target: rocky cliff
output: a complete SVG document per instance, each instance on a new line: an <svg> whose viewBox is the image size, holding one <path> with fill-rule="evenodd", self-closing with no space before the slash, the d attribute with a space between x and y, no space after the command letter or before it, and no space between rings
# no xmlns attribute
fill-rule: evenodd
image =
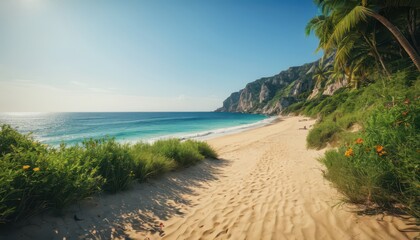
<svg viewBox="0 0 420 240"><path fill-rule="evenodd" d="M290 68L274 76L262 78L247 84L245 88L237 92L232 93L223 103L222 107L216 110L220 112L232 112L255 113L259 113L271 115L279 114L286 108L294 103L302 101L309 101L322 95L333 95L335 91L348 85L348 81L346 77L342 79L332 79L333 76L330 73L333 67L333 54L320 62L320 60L300 66ZM313 78L314 72L321 66L326 69L326 80L316 87Z"/></svg>
<svg viewBox="0 0 420 240"><path fill-rule="evenodd" d="M313 66L319 62L315 62L296 67L292 67L285 71L281 72L275 76L262 78L247 84L246 87L238 92L233 93L223 102L223 106L215 111L224 112L234 112L257 113L269 114L270 115L281 113L283 109L298 101L305 100L313 90L314 86L312 79Z"/></svg>

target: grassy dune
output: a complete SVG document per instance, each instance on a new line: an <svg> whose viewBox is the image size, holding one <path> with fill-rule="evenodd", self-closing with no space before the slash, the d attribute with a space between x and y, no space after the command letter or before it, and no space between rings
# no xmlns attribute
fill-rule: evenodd
<svg viewBox="0 0 420 240"><path fill-rule="evenodd" d="M384 210L396 210L408 213L418 218L420 217L420 161L420 100L418 94L420 90L420 82L418 77L413 77L401 71L390 79L379 79L358 89L344 89L330 97L324 97L292 106L288 111L295 111L305 115L319 118L318 123L313 126L307 137L307 146L311 148L322 148L329 144L338 148L326 152L321 161L326 167L325 177L332 182L345 197L345 201L362 204L369 209ZM362 131L351 131L355 124L362 127Z"/></svg>
<svg viewBox="0 0 420 240"><path fill-rule="evenodd" d="M195 164L205 158L218 158L216 153L207 143L189 140L182 142L177 139L160 140L153 144L139 143L133 145L120 143L110 138L98 140L86 140L81 145L69 146L63 144L57 148L53 148L36 141L28 135L22 135L8 125L2 125L0 132L0 182L0 223L14 222L31 215L36 214L47 209L57 211L79 200L100 192L113 193L127 189L134 180L143 181L151 177L157 176L166 172Z"/></svg>

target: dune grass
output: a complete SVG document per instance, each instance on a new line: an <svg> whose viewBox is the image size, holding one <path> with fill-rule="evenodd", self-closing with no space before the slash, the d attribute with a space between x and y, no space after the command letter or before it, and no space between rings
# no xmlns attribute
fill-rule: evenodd
<svg viewBox="0 0 420 240"><path fill-rule="evenodd" d="M81 145L69 146L63 144L57 148L53 148L36 141L29 135L22 135L8 125L2 125L0 132L0 182L0 223L11 223L49 209L58 211L71 204L100 192L114 193L127 189L133 181L143 181L172 170L192 165L206 158L217 158L217 154L207 143L190 140L182 142L177 139L159 140L153 144L139 143L133 145L120 143L111 138L96 140L85 140Z"/></svg>
<svg viewBox="0 0 420 240"><path fill-rule="evenodd" d="M420 161L420 100L418 94L420 90L420 80L418 76L401 71L390 79L380 79L359 89L342 89L332 96L326 96L306 102L292 105L291 109L305 115L318 118L317 122L309 132L307 138L307 147L321 149L328 144L338 148L326 152L321 161L326 167L325 176L344 196L347 202L365 205L368 209L389 210L397 208L420 219ZM362 127L361 131L351 132L351 127L357 124Z"/></svg>
<svg viewBox="0 0 420 240"><path fill-rule="evenodd" d="M390 104L397 99L414 98L420 89L420 81L412 74L405 72L401 72L388 79L380 78L373 82L369 83L359 89L344 88L339 90L332 96L322 96L318 98L304 102L300 102L292 105L286 109L286 113L293 112L318 119L318 121L309 132L307 139L307 147L319 149L324 147L329 143L335 146L347 143L347 140L353 139L348 135L353 135L347 131L353 126L357 124L363 127L367 118L371 115L374 110L381 106Z"/></svg>
<svg viewBox="0 0 420 240"><path fill-rule="evenodd" d="M341 146L338 150L329 150L321 160L325 165L327 169L325 176L342 192L348 201L387 209L400 205L402 210L420 219L420 151L420 100L417 98L401 100L391 107L380 107L372 112L366 123L365 130L347 146Z"/></svg>

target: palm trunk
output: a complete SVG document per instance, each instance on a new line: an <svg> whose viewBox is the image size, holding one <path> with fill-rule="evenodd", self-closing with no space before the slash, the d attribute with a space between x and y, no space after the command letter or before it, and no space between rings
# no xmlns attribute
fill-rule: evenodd
<svg viewBox="0 0 420 240"><path fill-rule="evenodd" d="M378 62L379 62L383 69L385 73L388 77L388 79L391 75L386 66L382 58L382 57L378 51L376 47L376 43L374 41L373 43L362 33L361 33L367 43L372 49L374 52L375 57Z"/></svg>
<svg viewBox="0 0 420 240"><path fill-rule="evenodd" d="M415 9L411 8L409 11L408 22L408 29L414 49L418 52L416 53L420 53L420 49L417 43L417 41L415 37L416 25L416 13Z"/></svg>
<svg viewBox="0 0 420 240"><path fill-rule="evenodd" d="M408 41L398 28L395 26L384 17L381 15L372 11L370 14L373 17L383 24L394 36L407 53L417 68L420 73L420 57L415 50L410 44Z"/></svg>

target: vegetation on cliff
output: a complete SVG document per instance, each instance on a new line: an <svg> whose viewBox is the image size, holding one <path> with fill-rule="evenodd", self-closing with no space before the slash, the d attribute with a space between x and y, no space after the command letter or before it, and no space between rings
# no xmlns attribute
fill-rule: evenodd
<svg viewBox="0 0 420 240"><path fill-rule="evenodd" d="M58 148L54 148L44 145L27 135L22 135L7 125L2 125L0 131L0 223L14 222L48 209L57 211L79 200L100 192L114 193L128 188L134 180L143 181L147 179L178 168L192 165L206 158L217 158L217 154L210 146L203 142L189 140L182 142L177 139L160 140L153 144L139 143L133 145L118 143L114 139L86 140L81 145L67 146L63 144Z"/></svg>

